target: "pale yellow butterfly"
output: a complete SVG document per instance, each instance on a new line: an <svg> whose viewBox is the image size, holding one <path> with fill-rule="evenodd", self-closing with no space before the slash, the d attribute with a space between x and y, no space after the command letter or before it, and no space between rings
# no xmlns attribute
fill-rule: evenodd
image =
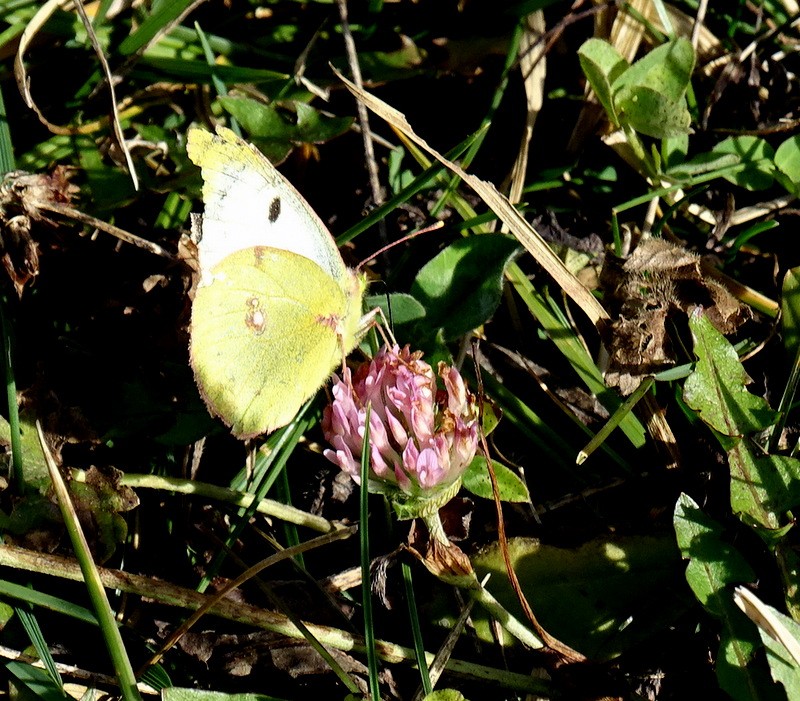
<svg viewBox="0 0 800 701"><path fill-rule="evenodd" d="M355 346L368 325L369 314L362 319L362 301L366 285L364 277L346 267L329 231L301 195L255 147L236 136L231 130L217 126L216 135L197 127L188 131L188 157L202 169L204 214L196 219L200 279L192 306L190 356L198 387L210 411L231 427L232 434L244 438L265 434L290 422L304 402L314 394Z"/></svg>

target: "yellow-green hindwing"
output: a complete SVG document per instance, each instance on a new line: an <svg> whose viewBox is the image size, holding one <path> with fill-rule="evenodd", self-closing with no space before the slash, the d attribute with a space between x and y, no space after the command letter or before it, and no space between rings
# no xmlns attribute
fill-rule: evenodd
<svg viewBox="0 0 800 701"><path fill-rule="evenodd" d="M225 129L216 136L194 129L189 134L189 157L203 169L205 211L200 228L198 250L201 278L193 300L191 327L191 360L198 386L211 412L221 417L238 437L252 437L286 425L356 345L359 332L364 284L359 277L345 266L331 236L307 204L257 150Z"/></svg>

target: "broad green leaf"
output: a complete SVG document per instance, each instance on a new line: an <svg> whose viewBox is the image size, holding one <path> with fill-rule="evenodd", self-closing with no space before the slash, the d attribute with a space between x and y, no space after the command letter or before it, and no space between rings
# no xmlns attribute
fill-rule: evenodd
<svg viewBox="0 0 800 701"><path fill-rule="evenodd" d="M737 700L746 701L774 697L767 690L769 680L750 664L757 646L755 632L744 615L733 602L730 585L753 581L757 576L739 552L724 537L722 527L703 512L692 498L682 493L676 504L673 521L678 545L684 558L688 560L686 579L698 600L712 614L721 619L723 626L716 668L717 676L721 687Z"/></svg>
<svg viewBox="0 0 800 701"><path fill-rule="evenodd" d="M794 359L800 346L800 267L789 269L783 279L781 301L781 322L783 342L789 359Z"/></svg>
<svg viewBox="0 0 800 701"><path fill-rule="evenodd" d="M500 500L507 502L530 502L530 496L527 487L520 477L509 468L493 459L492 464L497 481ZM463 486L477 496L488 499L493 499L493 494L491 481L485 456L476 456L467 469L462 478Z"/></svg>
<svg viewBox="0 0 800 701"><path fill-rule="evenodd" d="M685 101L685 95L694 65L694 52L690 42L685 39L678 39L657 47L618 76L611 86L615 112L621 121L628 124L637 131L658 139L676 137L688 133L691 120Z"/></svg>
<svg viewBox="0 0 800 701"><path fill-rule="evenodd" d="M727 174L723 176L732 183L744 187L749 190L762 190L771 186L774 179L774 161L775 153L773 149L764 139L753 136L736 136L727 138L713 148L712 154L734 154L740 158L740 162L746 166L743 170Z"/></svg>
<svg viewBox="0 0 800 701"><path fill-rule="evenodd" d="M534 539L518 538L509 540L509 553L524 592L543 627L558 638L590 657L606 659L614 656L668 625L686 606L674 587L676 570L679 565L678 554L671 538L655 537L603 537L574 548L561 548L543 544ZM500 548L494 545L472 557L479 580L488 573L493 573L486 586L512 614L519 614L518 601L509 584ZM477 633L482 636L492 636L481 613L473 611Z"/></svg>
<svg viewBox="0 0 800 701"><path fill-rule="evenodd" d="M691 120L684 97L674 100L647 86L634 86L622 87L615 95L615 105L621 121L628 124L638 132L659 139L676 137L689 132Z"/></svg>
<svg viewBox="0 0 800 701"><path fill-rule="evenodd" d="M413 77L425 59L425 55L410 37L401 35L399 38L401 45L396 51L359 51L359 61L365 80L376 83L381 83L399 79L407 79ZM345 68L345 61L341 60L337 68L341 69Z"/></svg>
<svg viewBox="0 0 800 701"><path fill-rule="evenodd" d="M764 399L748 392L745 386L750 380L740 362L734 348L706 317L698 307L691 315L689 322L694 342L694 351L699 361L685 382L683 394L685 402L699 414L703 420L717 431L727 436L743 436L763 429L775 422L777 416Z"/></svg>
<svg viewBox="0 0 800 701"><path fill-rule="evenodd" d="M301 102L294 102L295 115L284 109L248 98L220 97L220 104L244 127L253 143L257 145L273 163L282 161L297 143L322 143L347 131L352 123L352 118L326 117L313 107Z"/></svg>
<svg viewBox="0 0 800 701"><path fill-rule="evenodd" d="M511 237L498 234L486 234L458 240L443 250L420 270L409 292L427 309L426 323L431 331L442 328L445 340L451 340L478 327L491 317L500 303L503 284L503 275L506 265L520 250L518 243Z"/></svg>
<svg viewBox="0 0 800 701"><path fill-rule="evenodd" d="M745 515L750 523L777 532L772 534L762 533L763 537L776 538L782 537L782 522L788 525L790 521L781 517L800 503L800 460L780 455L765 455L747 437L721 441L727 450L731 481L731 506L733 513Z"/></svg>
<svg viewBox="0 0 800 701"><path fill-rule="evenodd" d="M247 132L252 139L272 139L289 141L296 130L295 126L289 123L282 112L273 105L258 101L250 98L232 97L222 97L218 99L223 108L237 120Z"/></svg>
<svg viewBox="0 0 800 701"><path fill-rule="evenodd" d="M797 192L800 187L800 135L795 135L790 137L780 144L775 153L774 163L780 172L786 175L793 186L792 192Z"/></svg>
<svg viewBox="0 0 800 701"><path fill-rule="evenodd" d="M754 657L760 646L760 641L754 627L742 615L729 620L721 635L720 645L716 657L715 671L720 687L735 701L785 701L786 697L778 685L771 681L766 669Z"/></svg>
<svg viewBox="0 0 800 701"><path fill-rule="evenodd" d="M392 293L390 294L378 294L368 295L364 300L364 309L371 309L380 308L391 328L396 332L398 327L403 327L417 322L425 317L426 311L420 302L410 294L400 293Z"/></svg>
<svg viewBox="0 0 800 701"><path fill-rule="evenodd" d="M17 476L25 485L45 490L50 482L44 455L36 431L34 418L27 412L23 410L20 415L20 428L23 474ZM0 416L0 444L10 450L11 442L11 427L6 418Z"/></svg>
<svg viewBox="0 0 800 701"><path fill-rule="evenodd" d="M351 117L336 117L325 115L310 105L303 102L294 102L297 119L297 133L300 140L306 143L322 144L347 132L355 120Z"/></svg>
<svg viewBox="0 0 800 701"><path fill-rule="evenodd" d="M684 559L689 560L686 571L686 580L700 603L715 616L722 617L733 611L731 595L727 590L728 585L755 581L756 575L745 559L723 536L722 527L703 512L690 496L682 493L676 504L673 522L678 546Z"/></svg>
<svg viewBox="0 0 800 701"><path fill-rule="evenodd" d="M647 88L657 93L668 102L681 103L688 87L694 65L694 51L690 42L683 37L657 47L633 64L614 81L612 88L616 102L618 91L628 88Z"/></svg>
<svg viewBox="0 0 800 701"><path fill-rule="evenodd" d="M611 122L618 126L618 121L612 98L612 83L629 67L628 63L610 43L596 38L590 38L582 44L578 52L581 67L598 100L603 107Z"/></svg>

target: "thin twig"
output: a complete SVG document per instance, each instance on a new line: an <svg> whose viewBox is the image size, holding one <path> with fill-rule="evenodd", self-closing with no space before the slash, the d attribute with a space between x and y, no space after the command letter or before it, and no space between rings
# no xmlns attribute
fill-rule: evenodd
<svg viewBox="0 0 800 701"><path fill-rule="evenodd" d="M380 183L379 174L373 146L372 136L367 108L361 101L357 100L358 121L360 125L364 147L366 164L373 201L377 207L384 202L383 189ZM346 52L351 73L355 84L363 89L363 82L355 44L348 20L347 0L337 0ZM382 240L387 240L385 222L381 221L378 224Z"/></svg>

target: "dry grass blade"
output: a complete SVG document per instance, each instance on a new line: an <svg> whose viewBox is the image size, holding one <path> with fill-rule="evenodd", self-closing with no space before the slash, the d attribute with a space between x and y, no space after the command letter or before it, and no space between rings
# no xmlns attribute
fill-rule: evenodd
<svg viewBox="0 0 800 701"><path fill-rule="evenodd" d="M126 243L136 246L156 255L172 260L176 257L157 244L130 233L111 224L66 205L48 202L40 204L40 208L94 227L111 235Z"/></svg>
<svg viewBox="0 0 800 701"><path fill-rule="evenodd" d="M169 637L163 644L160 649L146 664L140 675L147 668L157 663L169 649L175 645L200 619L208 613L231 592L237 589L250 579L256 576L265 569L302 553L329 543L349 537L358 530L355 526L341 528L335 531L294 546L286 548L251 567L206 599Z"/></svg>
<svg viewBox="0 0 800 701"><path fill-rule="evenodd" d="M445 669L447 661L451 656L454 649L468 620L475 602L474 599L468 601L463 608L458 618L455 622L441 646L429 668L429 674L431 683L434 688ZM423 701L425 695L423 687L420 687L415 694L411 701Z"/></svg>
<svg viewBox="0 0 800 701"><path fill-rule="evenodd" d="M73 133L73 129L63 127L50 123L35 103L30 91L30 81L24 63L24 56L28 47L36 35L57 9L69 7L71 0L48 0L38 11L28 24L20 37L18 50L15 58L14 67L15 75L19 90L26 105L35 112L41 123L47 127L52 133L63 135L69 135Z"/></svg>
<svg viewBox="0 0 800 701"><path fill-rule="evenodd" d="M509 193L509 201L513 203L520 202L527 169L529 148L536 120L543 104L546 69L544 46L541 40L546 28L543 12L539 10L527 16L525 28L520 41L519 56L520 70L522 74L527 101L526 121L520 146L512 171Z"/></svg>
<svg viewBox="0 0 800 701"><path fill-rule="evenodd" d="M24 63L24 55L30 43L56 10L60 8L65 9L73 3L69 0L49 0L36 14L27 26L20 38L19 46L14 65L15 74L19 89L27 106L34 111L42 124L55 134L70 135L75 133L75 127L64 127L51 123L39 109L30 92L30 82ZM127 147L121 127L113 80L108 64L93 27L80 0L76 0L74 4L77 12L86 30L105 77L111 98L112 125L115 137L122 153L135 190L140 188L130 152Z"/></svg>
<svg viewBox="0 0 800 701"><path fill-rule="evenodd" d="M771 637L782 645L791 656L796 664L800 666L800 643L786 627L758 597L745 587L737 585L734 595L734 601L737 605L754 623Z"/></svg>
<svg viewBox="0 0 800 701"><path fill-rule="evenodd" d="M416 134L404 115L378 98L355 85L334 69L337 75L354 95L370 109L409 139L433 156L470 186L536 260L585 313L594 324L609 318L608 314L587 288L569 271L561 260L517 209L492 184L466 172L461 168L447 159Z"/></svg>

